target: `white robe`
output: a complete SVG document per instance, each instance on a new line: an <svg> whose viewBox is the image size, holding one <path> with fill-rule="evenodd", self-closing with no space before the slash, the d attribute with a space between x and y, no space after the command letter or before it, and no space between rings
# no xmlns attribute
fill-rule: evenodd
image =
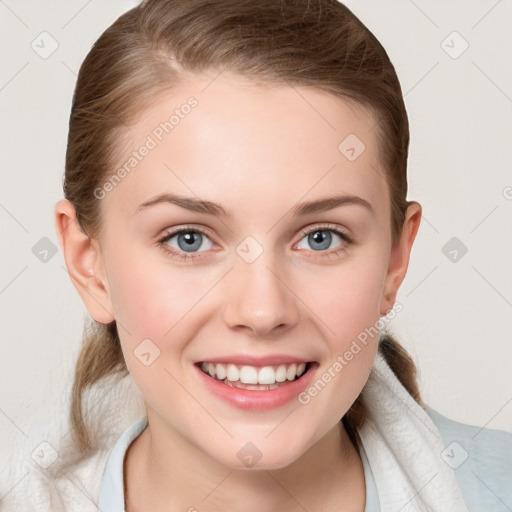
<svg viewBox="0 0 512 512"><path fill-rule="evenodd" d="M503 512L512 510L512 434L465 425L446 418L427 407L427 411L418 405L394 375L382 356L378 353L363 392L371 416L359 432L377 489L381 512L478 512ZM87 418L98 440L98 448L85 458L80 456L71 443L67 415L41 433L42 442L14 454L7 466L2 467L0 512L96 512L104 470L113 447L123 432L138 419L145 415L143 398L129 376L120 380L116 377L108 377L92 388L87 396L85 407L93 416Z"/></svg>

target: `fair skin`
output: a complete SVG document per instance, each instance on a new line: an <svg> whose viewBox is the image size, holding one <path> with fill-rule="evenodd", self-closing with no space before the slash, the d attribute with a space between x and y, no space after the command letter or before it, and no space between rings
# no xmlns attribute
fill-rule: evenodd
<svg viewBox="0 0 512 512"><path fill-rule="evenodd" d="M361 458L339 421L363 389L378 347L376 336L306 405L293 398L275 409L249 410L227 402L208 389L195 363L233 355L258 357L279 354L312 362L315 383L349 347L354 339L393 307L398 289L406 273L410 252L422 216L419 203L409 205L399 242L392 246L389 192L380 158L374 120L364 108L321 91L300 87L257 85L225 71L212 82L213 75L191 77L143 112L122 141L131 151L140 147L154 128L193 95L199 104L139 163L136 168L99 201L104 224L97 240L90 240L79 228L72 205L64 199L56 204L56 226L69 273L89 312L96 321L106 323L116 319L126 366L145 399L149 426L131 445L125 458L126 510L231 510L244 511L341 510L363 512L365 504L365 484ZM230 215L226 217L191 211L169 202L138 209L141 204L165 192L219 203ZM371 206L349 201L325 211L296 215L296 205L337 195L358 196ZM205 231L192 253L178 235L167 239L164 245L191 257L185 261L167 253L157 242L181 226ZM367 146L357 159L350 161L337 148L349 134L355 134ZM161 351L158 357L146 367L133 352L147 338ZM250 441L262 456L249 469L236 454ZM251 264L236 249L249 236L260 245L241 245L253 255L259 246L263 251ZM326 241L303 234L304 228L331 238ZM350 243L329 229L338 229L354 241Z"/></svg>

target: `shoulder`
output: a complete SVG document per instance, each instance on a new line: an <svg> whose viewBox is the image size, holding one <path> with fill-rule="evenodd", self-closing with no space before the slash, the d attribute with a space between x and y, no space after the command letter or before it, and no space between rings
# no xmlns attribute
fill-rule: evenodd
<svg viewBox="0 0 512 512"><path fill-rule="evenodd" d="M21 450L8 453L6 464L1 468L0 481L0 511L5 512L70 512L74 511L89 512L97 512L95 502L99 487L99 474L103 471L108 455L108 449L98 449L86 456L80 456L68 442L57 443L55 438L41 442L37 441L35 449L31 438L22 440Z"/></svg>
<svg viewBox="0 0 512 512"><path fill-rule="evenodd" d="M86 454L80 453L70 437L69 404L64 407L61 416L46 421L36 418L33 429L29 430L30 434L29 438L23 439L21 444L11 451L5 464L0 467L0 511L5 512L98 512L97 504L103 475L112 449L123 432L145 413L143 399L129 376L120 380L113 377L108 377L97 383L84 394L85 414L96 444L95 448Z"/></svg>
<svg viewBox="0 0 512 512"><path fill-rule="evenodd" d="M495 512L508 511L512 510L512 434L504 431L485 428L462 423L453 420L426 406L426 411L437 427L443 439L445 446L441 456L448 465L453 468L460 487L468 507L471 511L487 510Z"/></svg>

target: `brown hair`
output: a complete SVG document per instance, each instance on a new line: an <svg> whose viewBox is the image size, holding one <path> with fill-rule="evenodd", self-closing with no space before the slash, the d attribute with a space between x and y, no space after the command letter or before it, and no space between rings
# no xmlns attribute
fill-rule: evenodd
<svg viewBox="0 0 512 512"><path fill-rule="evenodd" d="M396 242L401 232L407 206L407 162L409 139L408 119L399 82L393 66L381 44L359 19L346 7L336 0L145 0L138 6L121 15L96 41L80 68L71 110L64 182L64 196L74 205L81 230L93 239L101 230L102 221L99 202L94 194L121 156L123 148L119 142L139 114L162 93L167 92L184 78L208 70L229 70L261 83L309 86L365 106L374 117L379 136L380 151L391 200L392 242ZM76 364L70 416L75 442L82 453L94 446L82 412L82 394L101 378L117 373L128 375L115 322L106 325L93 322L84 331L82 348ZM380 340L379 349L396 375L413 397L421 404L413 360L389 333ZM357 430L369 414L360 395L342 420L353 441L358 440Z"/></svg>

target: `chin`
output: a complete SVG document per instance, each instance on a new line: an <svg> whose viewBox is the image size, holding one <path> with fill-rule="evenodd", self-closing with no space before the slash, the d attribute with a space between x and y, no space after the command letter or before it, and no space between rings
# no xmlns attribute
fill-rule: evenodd
<svg viewBox="0 0 512 512"><path fill-rule="evenodd" d="M309 447L305 445L299 446L292 446L284 439L276 439L271 442L264 438L259 441L231 441L222 452L210 453L211 457L221 464L234 470L275 470L284 468L294 463L306 452Z"/></svg>

